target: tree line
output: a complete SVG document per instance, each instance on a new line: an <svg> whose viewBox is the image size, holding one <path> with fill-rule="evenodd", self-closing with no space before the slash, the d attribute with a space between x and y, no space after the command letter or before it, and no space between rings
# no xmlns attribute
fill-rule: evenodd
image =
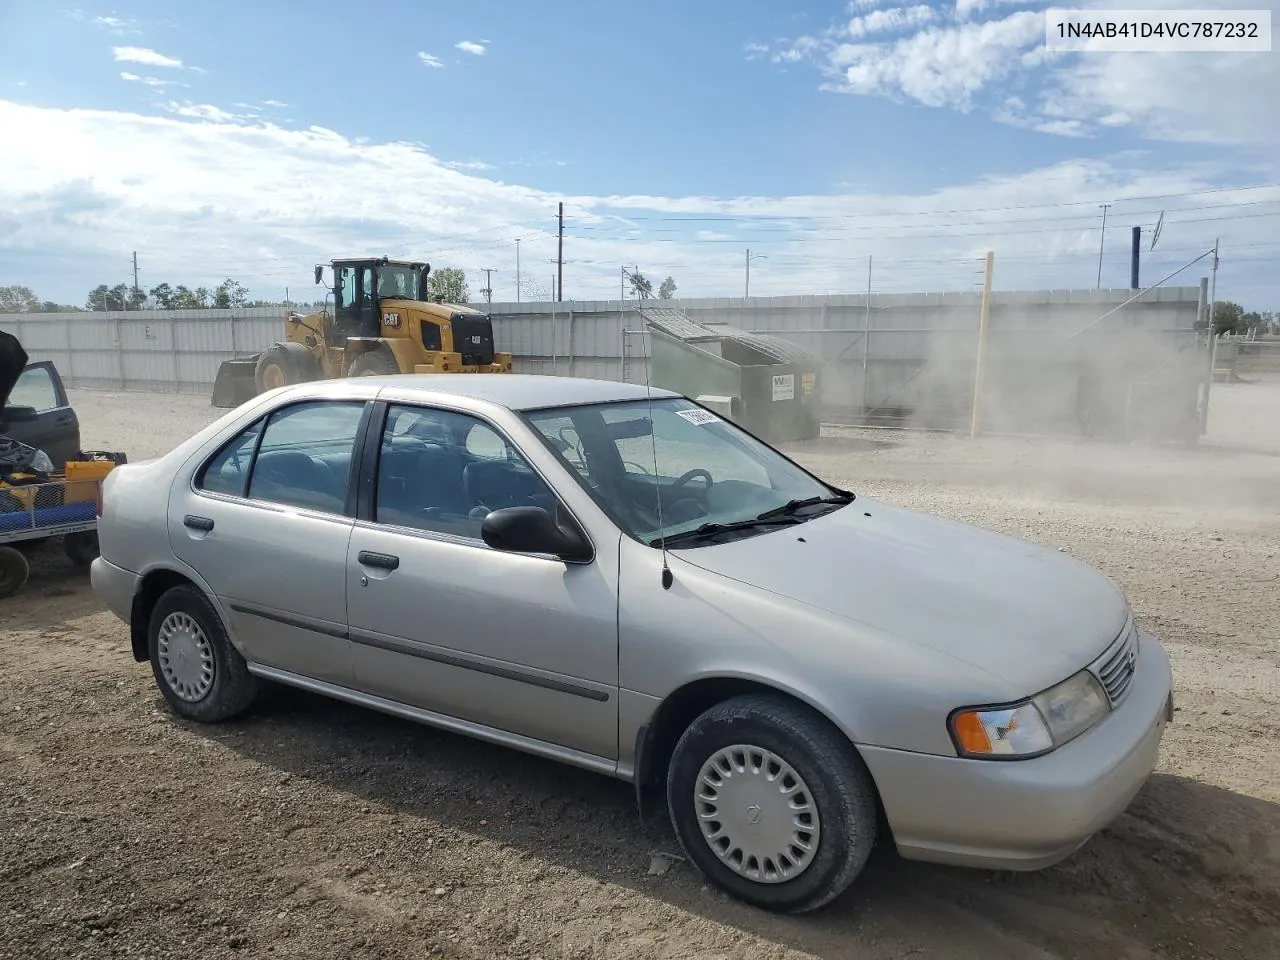
<svg viewBox="0 0 1280 960"><path fill-rule="evenodd" d="M0 314L19 313L54 313L96 311L127 311L147 309L179 310L190 309L220 309L283 305L281 301L250 300L248 288L230 277L211 289L202 285L192 288L182 285L172 286L165 281L147 290L122 283L114 286L100 284L89 292L83 306L64 304L42 299L30 288L22 285L0 286ZM298 306L312 306L316 304L294 302Z"/></svg>

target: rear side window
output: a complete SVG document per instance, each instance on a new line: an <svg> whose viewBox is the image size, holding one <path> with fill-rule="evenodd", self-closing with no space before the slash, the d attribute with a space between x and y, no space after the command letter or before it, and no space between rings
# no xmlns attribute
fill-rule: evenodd
<svg viewBox="0 0 1280 960"><path fill-rule="evenodd" d="M197 487L208 492L244 497L255 445L264 423L260 419L227 444L206 464L197 480Z"/></svg>
<svg viewBox="0 0 1280 960"><path fill-rule="evenodd" d="M268 421L253 465L248 492L249 498L333 513L342 513L345 507L354 450L365 405L361 403L319 401L293 405L273 413Z"/></svg>

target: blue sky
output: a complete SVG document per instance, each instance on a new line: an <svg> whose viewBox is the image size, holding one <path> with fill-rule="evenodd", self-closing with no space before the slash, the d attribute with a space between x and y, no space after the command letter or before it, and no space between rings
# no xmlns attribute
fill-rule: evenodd
<svg viewBox="0 0 1280 960"><path fill-rule="evenodd" d="M1280 256L1280 74L1274 54L1044 54L1042 4L984 0L928 4L655 0L641 9L599 2L443 4L391 0L375 7L199 0L96 6L0 3L0 248L0 283L26 283L44 298L80 303L93 284L126 280L130 253L137 249L144 283L209 283L234 275L262 297L305 285L311 263L334 256L383 251L465 268L477 290L480 267L495 267L495 297L515 299L515 238L520 238L524 298L546 297L553 268L555 203L567 203L566 298L609 297L623 263L676 280L686 296L740 296L746 247L769 258L752 265L753 294L851 292L865 287L866 257L873 256L873 289L888 291L971 289L984 249L996 250L997 288L1094 286L1102 203L1111 203L1103 285L1127 286L1130 225L1149 227L1167 210L1160 246L1144 266L1144 281L1174 268L1223 238L1219 293L1260 308L1280 308L1276 277Z"/></svg>

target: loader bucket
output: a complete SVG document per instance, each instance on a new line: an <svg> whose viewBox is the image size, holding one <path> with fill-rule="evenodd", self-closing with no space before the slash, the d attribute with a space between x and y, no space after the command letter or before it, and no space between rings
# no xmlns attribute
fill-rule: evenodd
<svg viewBox="0 0 1280 960"><path fill-rule="evenodd" d="M255 372L257 356L251 358L237 359L225 361L220 365L216 376L211 403L214 407L225 408L234 408L256 396Z"/></svg>

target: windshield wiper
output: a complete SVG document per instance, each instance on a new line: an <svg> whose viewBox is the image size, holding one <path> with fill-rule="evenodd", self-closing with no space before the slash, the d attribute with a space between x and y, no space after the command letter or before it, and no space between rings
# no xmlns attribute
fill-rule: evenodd
<svg viewBox="0 0 1280 960"><path fill-rule="evenodd" d="M843 505L853 501L853 494L841 494L825 497L818 496L791 500L780 506L763 512L756 517L756 521L765 521L786 516L792 516L800 510L807 507L822 504L834 504Z"/></svg>
<svg viewBox="0 0 1280 960"><path fill-rule="evenodd" d="M695 529L682 532L665 537L666 546L686 541L698 540L729 532L773 525L793 525L803 522L793 517L780 515L771 517L761 517L725 523L712 522L703 524ZM664 538L658 537L650 541L649 546L656 546L664 542Z"/></svg>

